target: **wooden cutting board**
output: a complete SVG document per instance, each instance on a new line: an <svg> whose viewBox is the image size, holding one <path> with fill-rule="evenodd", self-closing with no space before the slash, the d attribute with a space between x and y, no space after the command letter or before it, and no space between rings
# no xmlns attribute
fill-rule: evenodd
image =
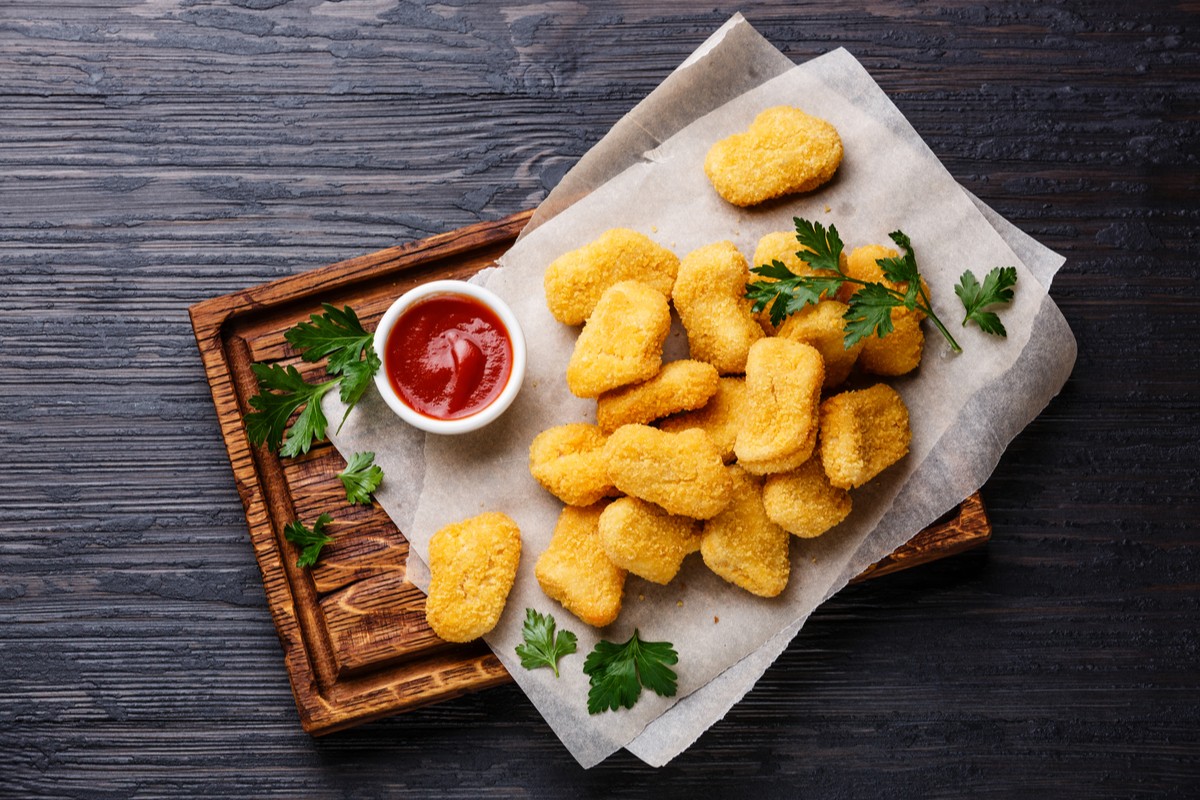
<svg viewBox="0 0 1200 800"><path fill-rule="evenodd" d="M372 329L394 298L413 286L435 279L465 279L488 266L509 248L533 212L524 212L498 221L484 222L399 247L390 248L195 304L189 311L246 517L304 730L318 736L512 680L483 642L457 646L439 640L424 622L424 595L406 579L407 540L379 507L347 506L337 474L346 462L326 441L301 458L287 459L250 444L241 420L257 387L250 368L254 362L291 364L310 380L323 376L323 366L302 362L285 341L284 332L320 309L323 302L354 307L366 328ZM861 581L952 555L987 542L992 530L978 494L857 578ZM296 551L283 537L283 526L295 519L309 520L330 509L337 509L336 539L310 571L295 567Z"/></svg>

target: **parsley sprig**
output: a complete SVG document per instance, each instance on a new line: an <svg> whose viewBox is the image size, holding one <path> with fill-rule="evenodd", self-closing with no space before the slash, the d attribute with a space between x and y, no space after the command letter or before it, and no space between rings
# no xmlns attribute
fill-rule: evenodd
<svg viewBox="0 0 1200 800"><path fill-rule="evenodd" d="M980 285L971 270L966 270L960 278L959 284L955 286L955 293L960 299L966 312L962 323L964 328L969 321L975 321L985 333L1006 337L1006 330L996 313L982 310L991 305L1011 302L1014 295L1012 288L1017 280L1017 273L1014 266L993 268L985 278L984 283Z"/></svg>
<svg viewBox="0 0 1200 800"><path fill-rule="evenodd" d="M677 675L670 667L678 662L678 655L669 642L646 642L640 639L639 632L635 629L633 636L621 645L601 639L585 660L583 670L589 677L588 711L590 715L620 708L631 709L639 698L643 686L664 697L675 696L677 688Z"/></svg>
<svg viewBox="0 0 1200 800"><path fill-rule="evenodd" d="M827 229L820 222L812 222L796 217L794 221L801 250L797 252L812 268L826 274L811 276L796 275L778 260L752 269L752 273L775 280L751 282L746 288L746 297L753 301L753 309L758 312L769 306L772 324L778 325L789 315L808 305L817 303L823 295L835 294L845 283L860 286L851 297L844 317L846 321L844 346L849 348L870 335L885 336L893 330L891 311L896 308L921 311L933 322L955 352L961 352L961 348L934 311L920 276L910 238L898 229L889 236L905 252L904 256L877 260L888 282L907 285L903 291L881 282L864 281L846 274L841 268L840 256L844 246L834 224Z"/></svg>
<svg viewBox="0 0 1200 800"><path fill-rule="evenodd" d="M516 646L515 650L521 661L522 666L530 670L541 667L548 666L553 669L555 677L559 677L558 662L563 656L577 652L577 639L575 633L564 630L556 633L556 623L553 615L543 615L528 607L522 632L525 643Z"/></svg>
<svg viewBox="0 0 1200 800"><path fill-rule="evenodd" d="M298 567L304 568L315 564L323 547L333 542L333 538L325 534L325 527L332 521L332 517L327 513L323 513L316 519L311 530L297 520L286 525L284 529L285 538L301 548L301 552L296 563Z"/></svg>
<svg viewBox="0 0 1200 800"><path fill-rule="evenodd" d="M367 451L352 454L345 469L337 474L346 492L347 502L352 505L356 504L369 505L371 501L371 494L378 488L383 478L383 470L372 462L375 456L374 452Z"/></svg>
<svg viewBox="0 0 1200 800"><path fill-rule="evenodd" d="M326 371L333 379L315 384L307 384L293 366L254 364L252 368L261 390L248 401L254 410L244 417L251 443L279 450L282 456L292 457L308 452L314 441L324 438L328 422L320 406L320 400L329 389L338 384L340 398L347 408L339 426L344 423L350 412L361 398L382 363L372 344L373 335L364 329L353 310L347 306L340 310L329 304L323 304L324 313L311 315L310 321L300 323L285 333L285 339L299 350L304 361L315 361L328 356ZM287 424L292 415L304 407L289 430Z"/></svg>

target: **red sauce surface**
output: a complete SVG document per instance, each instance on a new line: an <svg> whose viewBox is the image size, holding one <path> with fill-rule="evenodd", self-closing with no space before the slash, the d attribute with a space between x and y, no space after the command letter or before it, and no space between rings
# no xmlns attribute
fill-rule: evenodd
<svg viewBox="0 0 1200 800"><path fill-rule="evenodd" d="M400 316L387 338L385 366L391 385L406 404L419 413L436 419L449 420L468 416L486 407L501 394L511 373L513 358L512 344L506 327L492 310L475 299L461 295L446 294L433 296L418 302Z"/></svg>

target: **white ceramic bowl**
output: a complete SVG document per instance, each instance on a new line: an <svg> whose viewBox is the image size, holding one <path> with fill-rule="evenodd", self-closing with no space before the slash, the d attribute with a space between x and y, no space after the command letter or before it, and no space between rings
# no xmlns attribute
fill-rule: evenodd
<svg viewBox="0 0 1200 800"><path fill-rule="evenodd" d="M491 291L463 281L451 280L440 280L421 285L403 294L386 311L375 331L373 344L376 352L384 363L374 377L377 389L390 408L405 422L427 432L439 434L459 434L477 430L498 418L511 404L520 390L525 371L527 354L523 332L517 319L507 304ZM489 404L471 415L451 420L436 419L420 413L405 403L394 389L389 378L387 359L387 337L403 313L419 301L437 295L456 295L469 297L483 304L493 311L506 328L512 345L512 367L507 382L499 395Z"/></svg>

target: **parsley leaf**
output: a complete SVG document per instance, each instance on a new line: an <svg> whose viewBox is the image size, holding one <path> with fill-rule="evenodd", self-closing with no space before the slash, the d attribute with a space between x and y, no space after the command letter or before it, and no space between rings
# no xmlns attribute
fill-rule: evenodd
<svg viewBox="0 0 1200 800"><path fill-rule="evenodd" d="M343 374L346 368L361 360L363 350L372 349L373 335L365 330L353 310L348 305L339 311L335 306L323 302L324 315L312 314L309 322L301 322L285 333L285 339L300 352L305 361L316 361L323 357L329 356L327 370L331 375Z"/></svg>
<svg viewBox="0 0 1200 800"><path fill-rule="evenodd" d="M861 340L875 334L882 338L893 331L891 316L892 309L903 305L903 301L881 284L871 283L862 287L851 297L848 309L843 316L847 323L845 327L844 346L848 349Z"/></svg>
<svg viewBox="0 0 1200 800"><path fill-rule="evenodd" d="M910 310L914 310L920 289L920 277L911 243L908 236L898 229L888 235L899 247L904 249L906 255L902 257L878 259L876 263L880 266L886 279L895 283L907 283L907 288L903 300L903 305Z"/></svg>
<svg viewBox="0 0 1200 800"><path fill-rule="evenodd" d="M343 471L337 474L345 489L347 502L351 504L358 504L369 505L371 501L371 495L380 484L383 478L382 468L373 464L375 453L368 451L352 454L346 467Z"/></svg>
<svg viewBox="0 0 1200 800"><path fill-rule="evenodd" d="M328 513L322 513L314 523L311 530L306 527L298 520L292 522L285 526L284 531L285 539L302 548L296 564L302 568L311 566L316 563L321 550L325 545L333 542L332 538L325 534L324 529L333 519Z"/></svg>
<svg viewBox="0 0 1200 800"><path fill-rule="evenodd" d="M797 255L801 257L814 269L825 270L841 274L840 255L844 247L836 228L832 223L827 230L818 222L812 222L796 217L794 223L797 234L797 239L803 250L809 252L798 252Z"/></svg>
<svg viewBox="0 0 1200 800"><path fill-rule="evenodd" d="M823 294L833 295L843 280L837 277L797 276L778 260L773 260L772 264L753 268L750 272L773 279L772 281L758 281L746 285L746 297L754 301L751 309L757 313L770 304L770 317L773 325L778 326L784 319L807 305L819 302Z"/></svg>
<svg viewBox="0 0 1200 800"><path fill-rule="evenodd" d="M981 286L971 271L967 270L961 275L959 283L955 287L955 293L960 299L966 311L962 324L965 327L969 321L974 320L985 333L1006 337L1006 331L997 314L981 310L990 305L1001 303L1010 303L1014 295L1012 288L1017 281L1017 273L1015 267L994 267L985 278L984 282Z"/></svg>
<svg viewBox="0 0 1200 800"><path fill-rule="evenodd" d="M678 663L678 655L669 642L646 642L640 639L639 632L635 629L633 636L621 645L601 639L585 660L583 670L590 678L588 705L589 715L623 707L629 710L638 701L643 685L663 697L675 696L677 687L677 674L667 666Z"/></svg>
<svg viewBox="0 0 1200 800"><path fill-rule="evenodd" d="M577 640L575 633L564 630L555 635L556 625L553 615L543 615L528 607L527 614L522 633L525 642L515 648L523 667L530 670L547 665L552 668L556 677L560 676L557 663L561 657L576 652Z"/></svg>
<svg viewBox="0 0 1200 800"><path fill-rule="evenodd" d="M293 366L254 364L252 370L258 380L260 392L250 398L249 403L256 410L245 415L247 432L253 445L266 443L270 449L280 448L281 455L293 456L308 452L314 440L324 438L327 420L320 406L320 398L339 381L333 380L318 384L307 384ZM288 431L286 441L283 437L289 419L302 405L304 409Z"/></svg>

